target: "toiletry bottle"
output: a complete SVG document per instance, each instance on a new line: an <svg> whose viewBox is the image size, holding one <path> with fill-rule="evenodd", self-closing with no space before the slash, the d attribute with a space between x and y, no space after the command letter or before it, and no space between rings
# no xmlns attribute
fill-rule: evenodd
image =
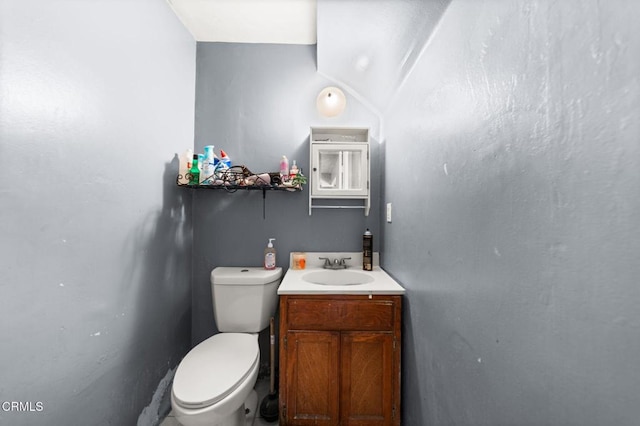
<svg viewBox="0 0 640 426"><path fill-rule="evenodd" d="M276 268L276 251L273 245L274 238L269 238L268 244L264 251L264 268L268 270L272 270Z"/></svg>
<svg viewBox="0 0 640 426"><path fill-rule="evenodd" d="M293 163L290 170L289 175L289 179L292 180L296 177L299 171L299 169L296 163L296 160L293 160Z"/></svg>
<svg viewBox="0 0 640 426"><path fill-rule="evenodd" d="M220 150L220 162L222 162L226 169L232 167L232 163L229 156L227 154L224 150Z"/></svg>
<svg viewBox="0 0 640 426"><path fill-rule="evenodd" d="M368 271L372 271L373 251L373 239L372 234L368 228L367 228L363 236L363 270Z"/></svg>
<svg viewBox="0 0 640 426"><path fill-rule="evenodd" d="M202 184L202 182L205 177L204 172L203 174L204 158L204 154L198 154L198 158L199 178L199 184Z"/></svg>
<svg viewBox="0 0 640 426"><path fill-rule="evenodd" d="M214 145L209 145L204 147L204 162L202 166L201 179L203 184L212 184L214 179L215 167L215 162L216 156L214 152Z"/></svg>
<svg viewBox="0 0 640 426"><path fill-rule="evenodd" d="M189 185L199 185L200 171L198 163L198 154L194 154L191 167L189 171Z"/></svg>
<svg viewBox="0 0 640 426"><path fill-rule="evenodd" d="M280 176L282 181L284 182L288 180L289 176L289 165L287 157L283 155L280 162Z"/></svg>
<svg viewBox="0 0 640 426"><path fill-rule="evenodd" d="M178 179L179 183L185 185L189 183L188 175L192 160L193 156L193 149L187 149L179 159L179 175Z"/></svg>

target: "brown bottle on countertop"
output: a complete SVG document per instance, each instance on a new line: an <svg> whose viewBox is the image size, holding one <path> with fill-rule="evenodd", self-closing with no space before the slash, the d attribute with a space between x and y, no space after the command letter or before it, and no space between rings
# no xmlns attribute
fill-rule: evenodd
<svg viewBox="0 0 640 426"><path fill-rule="evenodd" d="M368 271L372 271L373 249L373 241L372 234L368 228L367 228L363 236L363 270Z"/></svg>

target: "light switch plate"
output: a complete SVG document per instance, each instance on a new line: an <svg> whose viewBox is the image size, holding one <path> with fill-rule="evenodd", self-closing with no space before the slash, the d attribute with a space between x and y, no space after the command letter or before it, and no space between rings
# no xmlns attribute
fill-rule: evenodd
<svg viewBox="0 0 640 426"><path fill-rule="evenodd" d="M386 219L387 223L391 223L392 221L392 205L391 203L387 203L386 206Z"/></svg>

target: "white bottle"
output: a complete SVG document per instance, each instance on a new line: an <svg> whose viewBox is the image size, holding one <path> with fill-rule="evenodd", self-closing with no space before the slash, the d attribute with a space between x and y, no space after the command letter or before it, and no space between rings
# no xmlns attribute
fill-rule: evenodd
<svg viewBox="0 0 640 426"><path fill-rule="evenodd" d="M179 159L179 170L178 183L181 184L187 185L189 182L187 175L191 166L193 155L193 149L187 149Z"/></svg>
<svg viewBox="0 0 640 426"><path fill-rule="evenodd" d="M274 238L269 238L268 244L264 251L264 268L268 270L272 270L276 268L276 251L273 245Z"/></svg>

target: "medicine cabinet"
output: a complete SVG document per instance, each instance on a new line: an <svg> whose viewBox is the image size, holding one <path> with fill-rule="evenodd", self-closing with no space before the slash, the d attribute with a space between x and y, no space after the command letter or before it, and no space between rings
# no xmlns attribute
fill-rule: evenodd
<svg viewBox="0 0 640 426"><path fill-rule="evenodd" d="M310 137L310 163L311 169L309 199L309 216L314 208L329 208L336 209L355 208L364 209L365 216L369 215L370 206L369 128L328 128L312 127ZM354 204L345 200L356 200L361 204Z"/></svg>

